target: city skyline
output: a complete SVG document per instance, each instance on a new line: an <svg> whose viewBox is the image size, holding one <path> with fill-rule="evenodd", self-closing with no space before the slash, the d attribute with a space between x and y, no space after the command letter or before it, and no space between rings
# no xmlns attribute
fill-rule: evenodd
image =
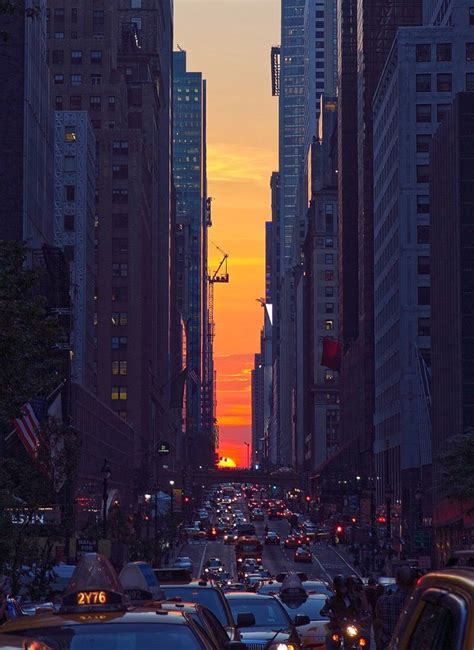
<svg viewBox="0 0 474 650"><path fill-rule="evenodd" d="M246 448L243 441L251 441L251 370L259 340L262 318L261 308L256 300L264 295L265 233L264 222L270 218L270 174L278 165L278 107L276 98L271 97L270 48L280 40L280 0L262 0L250 3L236 0L220 3L210 1L176 0L174 46L186 50L189 70L201 70L207 79L208 109L207 131L208 195L212 197L213 225L209 232L209 240L229 254L230 285L216 289L215 308L216 331L215 354L217 377L217 415L220 431L220 456L231 456L239 466L246 463ZM209 270L213 272L220 260L220 253L211 242L209 249ZM250 4L252 20L248 20Z"/></svg>

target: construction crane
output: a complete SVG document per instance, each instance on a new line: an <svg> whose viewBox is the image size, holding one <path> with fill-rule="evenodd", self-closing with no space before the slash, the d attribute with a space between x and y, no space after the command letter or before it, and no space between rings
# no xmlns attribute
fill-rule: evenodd
<svg viewBox="0 0 474 650"><path fill-rule="evenodd" d="M223 256L218 266L212 275L208 275L209 290L208 294L209 324L209 329L211 341L211 345L213 341L215 333L214 320L214 284L219 283L229 283L228 262L228 254L226 253L218 246L213 242L211 242Z"/></svg>

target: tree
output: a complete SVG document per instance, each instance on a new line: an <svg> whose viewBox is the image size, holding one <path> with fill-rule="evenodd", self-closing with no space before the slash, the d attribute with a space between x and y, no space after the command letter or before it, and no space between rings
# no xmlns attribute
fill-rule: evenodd
<svg viewBox="0 0 474 650"><path fill-rule="evenodd" d="M453 436L447 439L448 450L439 457L442 464L442 489L446 497L457 499L462 502L468 499L474 498L474 429L468 429L464 434Z"/></svg>
<svg viewBox="0 0 474 650"><path fill-rule="evenodd" d="M38 271L27 267L26 262L28 250L22 242L14 242L0 241L0 423L1 449L4 437L12 428L11 422L19 413L22 406L35 396L47 396L60 382L61 378L59 374L60 363L58 358L53 352L53 348L62 335L57 318L48 311L45 299L36 292L39 276Z"/></svg>

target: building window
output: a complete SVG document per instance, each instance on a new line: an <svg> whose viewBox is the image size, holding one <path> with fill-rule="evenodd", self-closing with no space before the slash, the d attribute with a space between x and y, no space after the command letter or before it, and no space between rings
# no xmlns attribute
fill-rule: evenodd
<svg viewBox="0 0 474 650"><path fill-rule="evenodd" d="M90 96L90 102L89 106L90 110L100 110L101 108L101 97L99 96Z"/></svg>
<svg viewBox="0 0 474 650"><path fill-rule="evenodd" d="M451 43L438 43L436 46L436 61L452 61L452 47Z"/></svg>
<svg viewBox="0 0 474 650"><path fill-rule="evenodd" d="M127 228L128 226L128 214L124 214L118 213L120 214L112 214L112 224L114 228Z"/></svg>
<svg viewBox="0 0 474 650"><path fill-rule="evenodd" d="M430 304L430 288L429 286L427 287L418 287L418 305L423 306L431 305Z"/></svg>
<svg viewBox="0 0 474 650"><path fill-rule="evenodd" d="M128 177L128 165L124 164L120 165L112 165L112 178L118 180L123 179L127 179Z"/></svg>
<svg viewBox="0 0 474 650"><path fill-rule="evenodd" d="M467 61L474 61L474 43L466 43L465 50L465 57Z"/></svg>
<svg viewBox="0 0 474 650"><path fill-rule="evenodd" d="M112 276L117 277L127 277L128 275L128 264L126 263L113 263L112 266Z"/></svg>
<svg viewBox="0 0 474 650"><path fill-rule="evenodd" d="M431 74L416 74L416 92L420 93L421 92L431 92Z"/></svg>
<svg viewBox="0 0 474 650"><path fill-rule="evenodd" d="M78 12L77 8L72 8L71 11L71 23L77 23L78 19Z"/></svg>
<svg viewBox="0 0 474 650"><path fill-rule="evenodd" d="M334 373L332 370L326 369L325 372L325 381L326 383L330 383L334 382L335 378Z"/></svg>
<svg viewBox="0 0 474 650"><path fill-rule="evenodd" d="M431 44L426 44L416 44L416 62L427 62L431 61Z"/></svg>
<svg viewBox="0 0 474 650"><path fill-rule="evenodd" d="M326 214L325 217L326 232L330 233L334 232L334 218L332 214Z"/></svg>
<svg viewBox="0 0 474 650"><path fill-rule="evenodd" d="M127 398L127 387L125 386L112 386L111 391L111 399L114 400L126 400Z"/></svg>
<svg viewBox="0 0 474 650"><path fill-rule="evenodd" d="M76 157L74 156L65 156L64 159L64 172L75 172L76 170Z"/></svg>
<svg viewBox="0 0 474 650"><path fill-rule="evenodd" d="M437 73L437 92L452 92L452 73Z"/></svg>
<svg viewBox="0 0 474 650"><path fill-rule="evenodd" d="M450 110L451 105L449 104L438 104L437 107L437 120L439 123L443 119L445 114Z"/></svg>
<svg viewBox="0 0 474 650"><path fill-rule="evenodd" d="M333 264L334 262L334 255L332 254L326 254L325 257L325 263L328 264Z"/></svg>
<svg viewBox="0 0 474 650"><path fill-rule="evenodd" d="M112 252L116 254L119 254L128 253L128 239L126 238L118 238L114 237L113 239L112 237Z"/></svg>
<svg viewBox="0 0 474 650"><path fill-rule="evenodd" d="M334 239L332 238L326 238L325 241L325 247L328 248L333 248L334 246Z"/></svg>
<svg viewBox="0 0 474 650"><path fill-rule="evenodd" d="M66 201L71 202L75 200L75 186L73 185L66 185L65 188L65 197Z"/></svg>
<svg viewBox="0 0 474 650"><path fill-rule="evenodd" d="M430 211L430 197L427 195L418 195L417 198L417 214L428 214Z"/></svg>
<svg viewBox="0 0 474 650"><path fill-rule="evenodd" d="M56 31L54 34L54 39L59 40L63 40L65 35L64 36L64 32L60 31Z"/></svg>
<svg viewBox="0 0 474 650"><path fill-rule="evenodd" d="M80 96L70 96L70 109L73 110L81 110L82 106L82 97Z"/></svg>
<svg viewBox="0 0 474 650"><path fill-rule="evenodd" d="M113 144L113 153L117 155L128 155L129 145L128 140L123 140L125 141L114 141Z"/></svg>
<svg viewBox="0 0 474 650"><path fill-rule="evenodd" d="M65 15L65 11L64 8L55 8L54 11L54 17L55 21L62 22L64 22Z"/></svg>
<svg viewBox="0 0 474 650"><path fill-rule="evenodd" d="M71 74L70 77L70 81L71 85L76 86L77 86L82 84L82 75L80 74Z"/></svg>
<svg viewBox="0 0 474 650"><path fill-rule="evenodd" d="M92 74L90 75L91 85L101 85L102 83L102 75L98 74Z"/></svg>
<svg viewBox="0 0 474 650"><path fill-rule="evenodd" d="M128 337L126 336L114 336L111 340L111 345L112 349L117 349L126 350L128 345Z"/></svg>
<svg viewBox="0 0 474 650"><path fill-rule="evenodd" d="M128 202L128 190L126 189L113 189L112 192L112 202L117 204L127 204Z"/></svg>
<svg viewBox="0 0 474 650"><path fill-rule="evenodd" d="M326 303L325 306L325 312L328 313L334 313L334 303Z"/></svg>
<svg viewBox="0 0 474 650"><path fill-rule="evenodd" d="M418 225L417 228L417 243L420 244L428 244L430 239L430 234L429 225Z"/></svg>
<svg viewBox="0 0 474 650"><path fill-rule="evenodd" d="M334 322L332 319L329 319L325 320L325 330L328 331L332 331L334 328Z"/></svg>
<svg viewBox="0 0 474 650"><path fill-rule="evenodd" d="M126 287L113 287L112 290L112 301L115 302L127 302L128 300L128 288Z"/></svg>
<svg viewBox="0 0 474 650"><path fill-rule="evenodd" d="M468 73L470 72L466 73L466 91L470 92L474 92L474 73Z"/></svg>
<svg viewBox="0 0 474 650"><path fill-rule="evenodd" d="M71 64L82 64L82 58L83 56L82 51L78 50L74 51L71 51Z"/></svg>
<svg viewBox="0 0 474 650"><path fill-rule="evenodd" d="M425 153L429 152L431 140L431 134L416 134L416 153Z"/></svg>
<svg viewBox="0 0 474 650"><path fill-rule="evenodd" d="M140 17L132 17L130 21L131 26L134 27L137 31L141 31L142 29L142 18Z"/></svg>
<svg viewBox="0 0 474 650"><path fill-rule="evenodd" d="M428 183L429 181L429 165L417 165L417 183Z"/></svg>
<svg viewBox="0 0 474 650"><path fill-rule="evenodd" d="M102 62L102 50L91 50L90 55L90 63L93 64L101 64Z"/></svg>
<svg viewBox="0 0 474 650"><path fill-rule="evenodd" d="M54 77L54 84L56 85L60 85L64 84L64 75L62 74L55 74Z"/></svg>
<svg viewBox="0 0 474 650"><path fill-rule="evenodd" d="M108 99L108 106L109 110L115 110L116 103L116 99L115 96L109 96Z"/></svg>
<svg viewBox="0 0 474 650"><path fill-rule="evenodd" d="M56 96L55 99L55 110L62 110L63 108L63 97L61 96Z"/></svg>
<svg viewBox="0 0 474 650"><path fill-rule="evenodd" d="M333 297L334 295L334 287L332 286L326 286L325 289L325 296L328 297Z"/></svg>
<svg viewBox="0 0 474 650"><path fill-rule="evenodd" d="M127 374L127 362L126 360L114 361L116 360L112 361L112 375L119 375L126 376Z"/></svg>
<svg viewBox="0 0 474 650"><path fill-rule="evenodd" d="M64 141L67 142L75 142L76 140L75 126L65 126L65 130Z"/></svg>
<svg viewBox="0 0 474 650"><path fill-rule="evenodd" d="M431 122L431 104L416 104L416 123L427 123Z"/></svg>
<svg viewBox="0 0 474 650"><path fill-rule="evenodd" d="M52 63L55 64L63 64L64 62L64 51L62 50L53 50L52 53Z"/></svg>
<svg viewBox="0 0 474 650"><path fill-rule="evenodd" d="M474 25L474 7L470 7L469 10L469 23L470 25Z"/></svg>
<svg viewBox="0 0 474 650"><path fill-rule="evenodd" d="M316 238L316 247L319 248L323 248L324 246L324 238L320 237Z"/></svg>
<svg viewBox="0 0 474 650"><path fill-rule="evenodd" d="M334 279L334 272L331 270L326 270L324 274L324 277L325 281L333 281Z"/></svg>
<svg viewBox="0 0 474 650"><path fill-rule="evenodd" d="M430 273L430 257L428 256L418 256L418 262L417 269L418 275L429 275Z"/></svg>
<svg viewBox="0 0 474 650"><path fill-rule="evenodd" d="M142 7L142 0L130 0L130 8L133 9L141 9Z"/></svg>
<svg viewBox="0 0 474 650"><path fill-rule="evenodd" d="M118 312L112 312L112 314L111 321L113 326L126 326L128 323L128 312L124 311Z"/></svg>
<svg viewBox="0 0 474 650"><path fill-rule="evenodd" d="M64 231L69 232L74 232L74 215L72 214L66 214L68 215L64 215Z"/></svg>
<svg viewBox="0 0 474 650"><path fill-rule="evenodd" d="M97 35L100 36L104 34L104 24L105 26L104 10L93 10L93 25L92 27L93 31L93 35Z"/></svg>

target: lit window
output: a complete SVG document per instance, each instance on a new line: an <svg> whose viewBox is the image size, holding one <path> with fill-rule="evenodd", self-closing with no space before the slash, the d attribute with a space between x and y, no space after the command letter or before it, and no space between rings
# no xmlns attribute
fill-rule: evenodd
<svg viewBox="0 0 474 650"><path fill-rule="evenodd" d="M111 391L111 399L115 401L116 400L126 400L127 398L127 387L125 386L112 386Z"/></svg>
<svg viewBox="0 0 474 650"><path fill-rule="evenodd" d="M325 329L326 331L330 331L334 329L334 321L330 319L329 320L325 320Z"/></svg>
<svg viewBox="0 0 474 650"><path fill-rule="evenodd" d="M78 50L76 51L71 51L71 64L82 64L82 60L83 54L82 56L82 51Z"/></svg>
<svg viewBox="0 0 474 650"><path fill-rule="evenodd" d="M324 277L325 281L333 281L334 279L334 272L331 270L326 270L325 273Z"/></svg>
<svg viewBox="0 0 474 650"><path fill-rule="evenodd" d="M90 53L90 63L93 64L101 64L102 62L102 51L100 50L92 50Z"/></svg>
<svg viewBox="0 0 474 650"><path fill-rule="evenodd" d="M130 8L133 9L141 9L142 7L142 0L130 0Z"/></svg>
<svg viewBox="0 0 474 650"><path fill-rule="evenodd" d="M121 360L119 361L116 360L112 361L112 375L117 375L126 376L127 374L127 361L125 360Z"/></svg>
<svg viewBox="0 0 474 650"><path fill-rule="evenodd" d="M66 142L75 142L76 140L75 126L66 126L65 129L65 138L64 138Z"/></svg>
<svg viewBox="0 0 474 650"><path fill-rule="evenodd" d="M82 83L82 75L80 74L71 74L70 77L70 81L71 85L75 86L83 84Z"/></svg>
<svg viewBox="0 0 474 650"><path fill-rule="evenodd" d="M60 85L64 84L64 75L62 74L55 74L54 77L54 84L56 85Z"/></svg>

